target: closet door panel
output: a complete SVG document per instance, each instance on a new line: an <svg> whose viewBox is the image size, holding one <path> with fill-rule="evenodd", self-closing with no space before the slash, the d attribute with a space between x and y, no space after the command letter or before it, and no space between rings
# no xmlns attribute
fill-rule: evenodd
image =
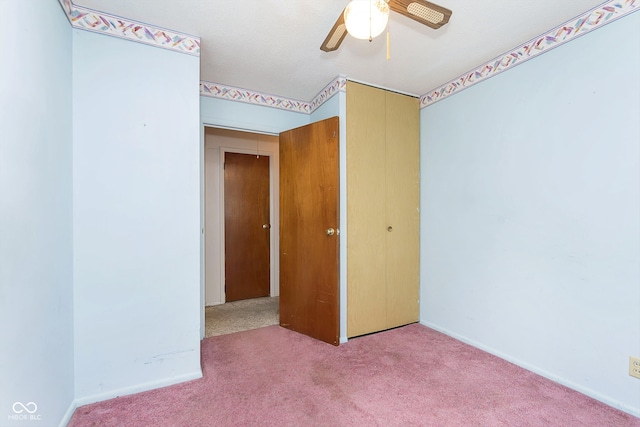
<svg viewBox="0 0 640 427"><path fill-rule="evenodd" d="M419 101L415 98L390 92L386 92L386 219L388 226L386 236L387 328L394 327L419 321L419 215L420 198L419 185Z"/></svg>
<svg viewBox="0 0 640 427"><path fill-rule="evenodd" d="M348 81L347 86L346 146L347 154L347 304L347 336L351 337L386 329L386 312L385 237L385 166L385 91L354 83Z"/></svg>

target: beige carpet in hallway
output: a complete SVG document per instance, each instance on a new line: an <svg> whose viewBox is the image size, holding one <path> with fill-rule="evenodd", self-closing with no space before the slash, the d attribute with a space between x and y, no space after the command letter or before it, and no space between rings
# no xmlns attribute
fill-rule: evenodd
<svg viewBox="0 0 640 427"><path fill-rule="evenodd" d="M236 301L214 306L209 306L205 308L205 337L217 336L279 324L279 297L265 297L252 299Z"/></svg>

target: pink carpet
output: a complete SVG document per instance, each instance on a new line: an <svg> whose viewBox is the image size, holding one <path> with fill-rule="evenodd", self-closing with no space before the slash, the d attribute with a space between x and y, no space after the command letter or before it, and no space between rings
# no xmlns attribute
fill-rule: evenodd
<svg viewBox="0 0 640 427"><path fill-rule="evenodd" d="M335 347L276 326L205 339L202 344L203 379L77 408L69 425L73 427L90 426L445 426L640 426L640 419L620 411L421 325L415 324L351 340L346 344Z"/></svg>

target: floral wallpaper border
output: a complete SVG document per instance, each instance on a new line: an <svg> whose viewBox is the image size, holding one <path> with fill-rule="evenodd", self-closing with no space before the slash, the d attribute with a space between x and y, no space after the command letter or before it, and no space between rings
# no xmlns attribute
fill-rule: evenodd
<svg viewBox="0 0 640 427"><path fill-rule="evenodd" d="M565 43L628 14L639 10L638 5L640 1L632 0L611 0L555 28L550 31L531 40L506 53L499 56L452 80L444 85L430 91L420 98L420 107L424 108L451 95L513 67L553 48Z"/></svg>
<svg viewBox="0 0 640 427"><path fill-rule="evenodd" d="M72 26L81 29L118 37L195 56L200 56L200 38L153 26L75 5L71 0L59 0Z"/></svg>
<svg viewBox="0 0 640 427"><path fill-rule="evenodd" d="M264 106L277 108L301 113L310 114L338 92L346 90L346 77L340 76L336 78L318 93L311 102L308 102L281 97L241 88L210 82L201 81L200 86L200 94L204 96L241 102Z"/></svg>
<svg viewBox="0 0 640 427"><path fill-rule="evenodd" d="M473 85L502 72L626 15L640 10L640 0L611 0L521 45L428 92L420 97L420 108L424 108ZM75 5L72 0L59 0L73 27L118 37L195 56L200 56L200 38L96 11ZM340 76L333 80L309 102L282 97L216 83L200 81L200 95L271 107L308 114L310 114L338 92L346 90L346 77Z"/></svg>

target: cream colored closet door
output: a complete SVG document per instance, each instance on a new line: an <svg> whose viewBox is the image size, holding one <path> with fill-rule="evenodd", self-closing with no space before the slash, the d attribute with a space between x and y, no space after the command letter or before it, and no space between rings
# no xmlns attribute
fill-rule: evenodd
<svg viewBox="0 0 640 427"><path fill-rule="evenodd" d="M386 220L388 225L386 237L386 276L387 328L408 324L419 320L419 184L420 180L419 165L419 100L415 98L386 91Z"/></svg>
<svg viewBox="0 0 640 427"><path fill-rule="evenodd" d="M348 82L346 95L347 99L346 131L347 159L347 336L352 337L384 329L386 324L386 278L384 273L386 236L384 232L386 226L385 215L386 161L384 156L385 148L385 93L372 87Z"/></svg>
<svg viewBox="0 0 640 427"><path fill-rule="evenodd" d="M419 108L417 99L348 81L347 86L347 230L347 337L353 337L418 321L419 264Z"/></svg>

